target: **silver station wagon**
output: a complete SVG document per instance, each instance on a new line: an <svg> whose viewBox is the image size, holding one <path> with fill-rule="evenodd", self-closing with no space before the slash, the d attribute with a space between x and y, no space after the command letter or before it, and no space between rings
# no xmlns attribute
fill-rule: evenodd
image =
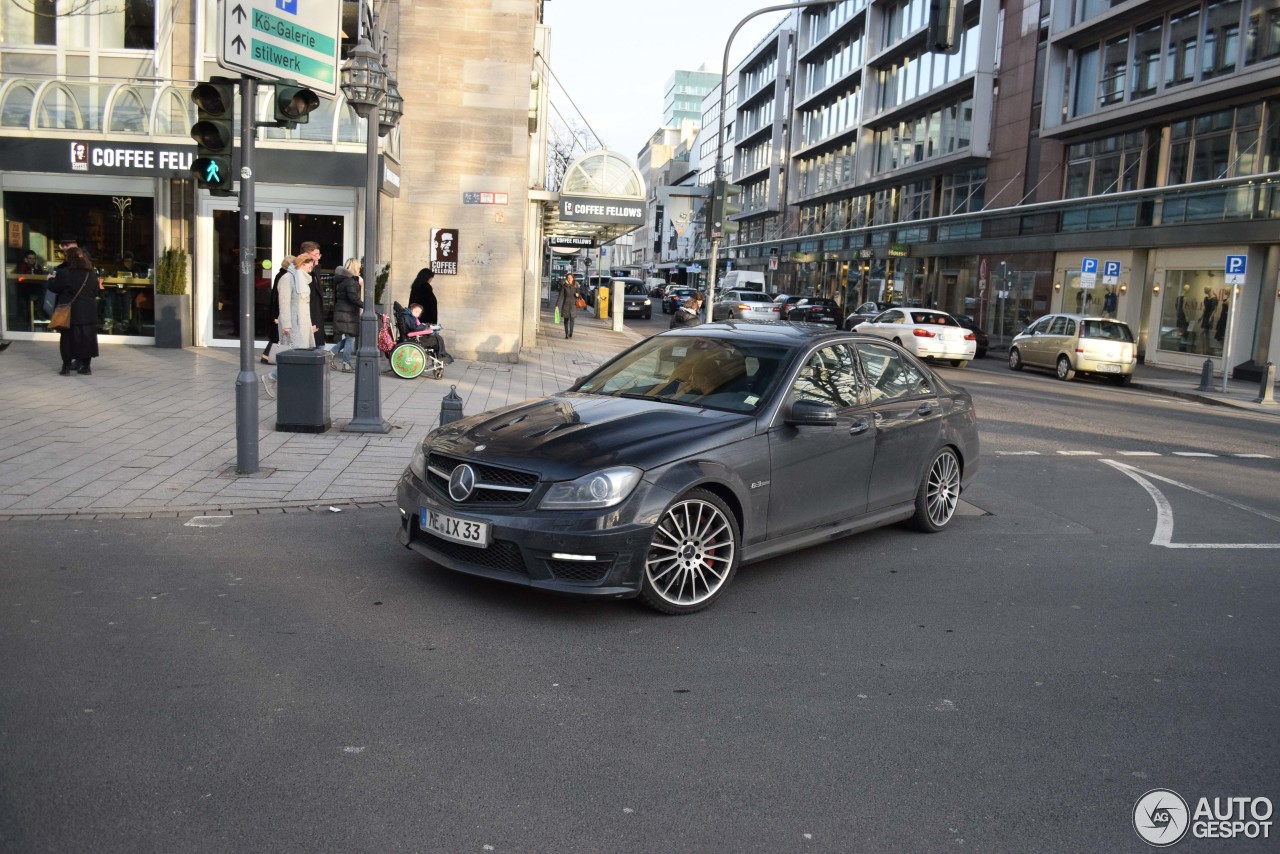
<svg viewBox="0 0 1280 854"><path fill-rule="evenodd" d="M1136 363L1136 347L1134 335L1126 323L1114 319L1068 314L1052 314L1039 319L1012 340L1009 353L1009 368L1020 371L1025 366L1053 369L1060 380L1069 381L1079 374L1095 375L1107 378L1116 385L1125 385L1130 382Z"/></svg>

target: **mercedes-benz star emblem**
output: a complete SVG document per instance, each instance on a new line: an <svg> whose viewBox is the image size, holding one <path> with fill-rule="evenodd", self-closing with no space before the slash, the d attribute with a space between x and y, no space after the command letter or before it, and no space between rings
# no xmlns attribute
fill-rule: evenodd
<svg viewBox="0 0 1280 854"><path fill-rule="evenodd" d="M452 472L449 479L449 495L456 502L464 502L470 497L476 486L476 474L470 465L464 463L456 467Z"/></svg>

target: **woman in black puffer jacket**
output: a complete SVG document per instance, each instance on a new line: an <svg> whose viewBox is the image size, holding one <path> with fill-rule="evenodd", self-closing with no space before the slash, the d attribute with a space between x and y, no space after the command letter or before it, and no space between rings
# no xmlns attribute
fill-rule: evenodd
<svg viewBox="0 0 1280 854"><path fill-rule="evenodd" d="M90 361L99 355L97 332L98 321L97 302L101 285L88 256L81 248L73 247L66 250L66 261L57 270L47 288L57 295L56 305L70 305L70 329L60 332L61 376L69 375L74 368L81 375L91 375Z"/></svg>
<svg viewBox="0 0 1280 854"><path fill-rule="evenodd" d="M350 361L354 343L358 337L360 316L363 308L362 292L361 263L359 258L348 258L343 266L334 271L333 281L335 297L334 316L334 329L338 339L331 351L336 355L341 354L341 361L335 365L336 369L345 372L353 372Z"/></svg>

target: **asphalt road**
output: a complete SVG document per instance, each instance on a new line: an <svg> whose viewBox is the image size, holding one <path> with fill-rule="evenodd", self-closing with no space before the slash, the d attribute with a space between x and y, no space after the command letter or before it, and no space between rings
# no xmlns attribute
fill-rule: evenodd
<svg viewBox="0 0 1280 854"><path fill-rule="evenodd" d="M715 607L687 618L659 617L633 603L566 600L447 573L397 546L393 510L239 516L192 525L188 519L8 523L0 536L8 560L0 578L0 851L547 852L1146 851L1132 826L1134 804L1145 791L1166 786L1185 797L1280 796L1276 763L1280 676L1276 545L1280 543L1280 435L1276 420L1088 382L1061 383L1047 374L1015 374L991 358L943 374L969 387L978 403L985 458L966 500L981 511L932 536L892 527L745 568ZM1274 851L1275 841L1187 839L1176 851Z"/></svg>

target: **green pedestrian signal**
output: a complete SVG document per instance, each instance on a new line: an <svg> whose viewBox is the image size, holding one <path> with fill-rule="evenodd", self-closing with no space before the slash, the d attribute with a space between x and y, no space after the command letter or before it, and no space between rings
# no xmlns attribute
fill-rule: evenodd
<svg viewBox="0 0 1280 854"><path fill-rule="evenodd" d="M197 107L198 119L191 129L191 135L197 145L197 155L192 165L198 184L216 195L232 195L233 182L232 171L232 160L234 144L234 99L237 81L226 78L213 78L209 81L200 83L192 90L192 99Z"/></svg>

